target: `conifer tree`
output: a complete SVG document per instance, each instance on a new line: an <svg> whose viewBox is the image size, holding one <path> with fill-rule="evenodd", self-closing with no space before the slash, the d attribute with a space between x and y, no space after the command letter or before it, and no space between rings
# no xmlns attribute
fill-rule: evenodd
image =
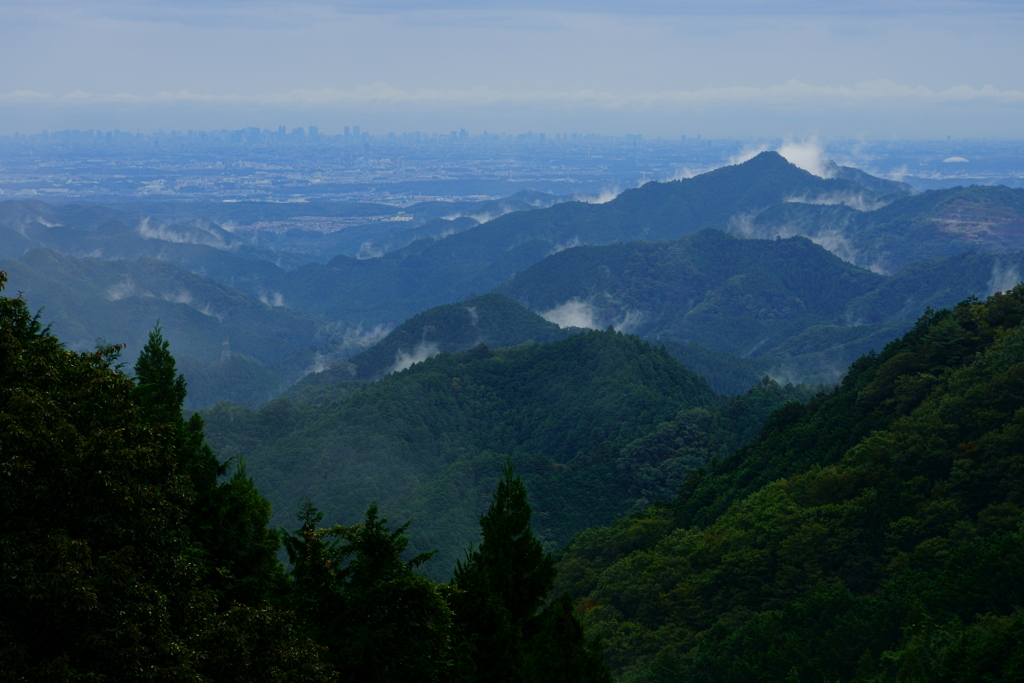
<svg viewBox="0 0 1024 683"><path fill-rule="evenodd" d="M218 481L227 471L228 463L221 463L205 441L203 420L197 412L186 421L182 413L187 387L185 379L176 369L176 362L157 322L134 367L136 382L134 397L152 428L176 452L178 471L190 478L196 496L189 509L188 525L193 553L202 560L206 571L206 581L216 592L225 609L234 601L257 607L262 600L281 597L286 581L284 571L275 555L280 546L280 539L276 531L266 528L270 518L270 505L258 492L240 459L232 477L223 482Z"/></svg>
<svg viewBox="0 0 1024 683"><path fill-rule="evenodd" d="M183 384L158 333L139 368L143 389L117 369L119 346L103 346L85 354L68 351L29 313L23 300L0 297L0 572L0 679L16 681L285 681L325 683L333 678L320 659L321 650L297 632L288 614L263 603L254 607L217 599L218 587L212 581L224 567L197 562L196 521L201 521L207 538L237 538L237 528L223 523L235 514L231 505L221 505L222 516L196 516L197 493L191 476L182 474L183 447L203 443L201 423L189 434L180 413ZM242 471L222 488L213 488L252 513L239 515L257 536L265 530L265 504ZM255 557L272 560L276 543L259 545L241 533L242 542L220 544L222 548L252 550ZM267 562L244 560L233 566L251 565L272 572ZM0 270L0 290L7 278Z"/></svg>
<svg viewBox="0 0 1024 683"><path fill-rule="evenodd" d="M569 596L565 594L540 611L553 586L556 572L553 559L533 533L531 523L532 511L525 486L509 460L504 466L492 503L480 520L482 540L479 547L468 552L465 561L457 563L452 582L453 592L451 597L458 636L463 653L462 669L466 678L483 683L528 683L554 681L562 683L610 683L611 677L599 644L587 642Z"/></svg>
<svg viewBox="0 0 1024 683"><path fill-rule="evenodd" d="M134 367L136 382L134 397L136 404L142 409L144 417L157 431L172 442L179 455L179 465L182 472L190 476L199 496L197 504L200 508L207 506L218 479L226 470L226 466L220 464L210 448L204 443L202 418L196 413L186 422L182 413L184 403L187 393L185 378L177 372L175 361L169 350L169 343L162 336L162 329L157 322Z"/></svg>
<svg viewBox="0 0 1024 683"><path fill-rule="evenodd" d="M362 525L318 528L323 514L307 501L301 506L298 516L303 525L297 534L284 539L293 568L294 588L293 602L312 637L326 648L326 657L348 680L371 683L403 683L407 681L453 681L451 611L435 583L414 571L434 553L421 554L405 562L401 556L409 542L405 534L408 524L392 531L379 515L376 504L370 505Z"/></svg>
<svg viewBox="0 0 1024 683"><path fill-rule="evenodd" d="M30 315L23 300L0 297L0 571L0 678L7 680L185 680L194 678L194 654L187 643L199 631L211 601L186 555L184 513L193 498L187 479L178 475L173 456L139 418L130 380L112 368L120 348L106 345L86 354L68 351ZM7 278L0 271L0 290Z"/></svg>
<svg viewBox="0 0 1024 683"><path fill-rule="evenodd" d="M484 579L488 590L508 614L513 623L518 623L535 614L553 585L555 577L554 559L544 551L541 542L534 536L531 524L532 510L528 502L526 489L510 461L503 466L502 475L488 511L480 519L482 540L479 548L469 553L466 563L458 563L455 573L455 584L468 578L468 572L478 572Z"/></svg>
<svg viewBox="0 0 1024 683"><path fill-rule="evenodd" d="M141 352L134 367L137 386L135 393L135 401L143 410L150 421L154 423L174 423L181 419L182 410L187 393L185 378L177 372L175 361L169 350L169 342L162 337L162 329L158 322L149 335L147 343Z"/></svg>

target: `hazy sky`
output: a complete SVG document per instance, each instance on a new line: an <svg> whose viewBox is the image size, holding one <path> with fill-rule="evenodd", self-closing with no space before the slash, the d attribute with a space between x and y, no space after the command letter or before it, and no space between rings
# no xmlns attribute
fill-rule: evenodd
<svg viewBox="0 0 1024 683"><path fill-rule="evenodd" d="M181 0L0 0L0 134L69 128L194 129L319 125L326 133L354 123L373 133L396 131L590 132L675 137L682 134L711 136L1024 137L1024 3L1020 0L846 0L664 0L624 2L609 0L383 0L379 1Z"/></svg>

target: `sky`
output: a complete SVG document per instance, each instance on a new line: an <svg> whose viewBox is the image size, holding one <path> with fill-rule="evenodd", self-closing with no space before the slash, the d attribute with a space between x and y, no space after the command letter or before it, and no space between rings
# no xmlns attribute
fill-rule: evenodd
<svg viewBox="0 0 1024 683"><path fill-rule="evenodd" d="M1020 0L633 0L374 0L0 0L0 135L67 129L177 130L318 125L327 134L355 124L370 132L446 131L641 134L651 137L798 137L886 139L1024 137L1024 3Z"/></svg>

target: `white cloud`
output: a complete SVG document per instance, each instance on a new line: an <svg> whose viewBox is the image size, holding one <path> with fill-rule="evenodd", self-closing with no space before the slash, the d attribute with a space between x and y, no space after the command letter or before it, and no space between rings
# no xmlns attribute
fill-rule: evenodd
<svg viewBox="0 0 1024 683"><path fill-rule="evenodd" d="M608 189L603 190L596 195L578 195L573 198L584 203L595 204L603 204L614 200L622 191L618 188Z"/></svg>
<svg viewBox="0 0 1024 683"><path fill-rule="evenodd" d="M371 328L366 330L365 331L361 324L345 329L341 334L341 349L345 352L355 352L369 347L377 343L389 334L393 326L389 324L378 324Z"/></svg>
<svg viewBox="0 0 1024 683"><path fill-rule="evenodd" d="M216 318L219 322L223 322L224 316L223 314L215 313L208 303L201 306L193 307L197 310L204 315L209 317Z"/></svg>
<svg viewBox="0 0 1024 683"><path fill-rule="evenodd" d="M560 328L574 327L594 329L600 329L596 321L597 315L592 305L579 299L573 298L562 304L540 314L544 319L557 324Z"/></svg>
<svg viewBox="0 0 1024 683"><path fill-rule="evenodd" d="M993 265L992 273L989 283L989 294L1006 291L1023 282L1020 273L1015 265L1003 265L996 261Z"/></svg>
<svg viewBox="0 0 1024 683"><path fill-rule="evenodd" d="M739 154L732 156L729 160L727 165L736 165L746 162L763 152L768 150L768 145L746 146Z"/></svg>
<svg viewBox="0 0 1024 683"><path fill-rule="evenodd" d="M614 329L619 332L630 333L634 331L645 321L647 317L643 312L627 309L622 319L614 324Z"/></svg>
<svg viewBox="0 0 1024 683"><path fill-rule="evenodd" d="M362 260L378 258L385 254L385 250L380 247L376 247L373 242L368 240L361 244L360 248L357 252L355 256L357 259Z"/></svg>
<svg viewBox="0 0 1024 683"><path fill-rule="evenodd" d="M284 302L283 295L279 292L260 293L259 300L266 305L272 307L284 307Z"/></svg>
<svg viewBox="0 0 1024 683"><path fill-rule="evenodd" d="M556 244L548 253L548 255L552 255L558 253L567 249L576 247L581 245L581 242L578 236L574 236L572 239L564 243Z"/></svg>
<svg viewBox="0 0 1024 683"><path fill-rule="evenodd" d="M116 301L135 295L136 291L135 284L129 279L124 282L112 285L106 289L107 298L112 301Z"/></svg>
<svg viewBox="0 0 1024 683"><path fill-rule="evenodd" d="M305 106L340 106L382 104L434 104L485 107L505 105L551 105L608 109L668 107L677 108L699 105L739 103L792 104L827 101L833 103L860 102L963 103L980 101L1015 104L1024 102L1024 90L995 88L992 84L979 87L963 84L939 90L926 87L900 84L887 79L879 79L848 86L822 86L791 80L781 84L763 87L747 86L710 87L693 90L667 90L627 93L594 90L556 91L551 90L507 91L482 86L469 89L405 89L394 87L383 81L346 90L329 87L252 95L195 93L187 89L146 94L125 92L109 94L87 92L79 90L61 95L22 90L0 93L0 104L33 103L153 105L157 104L190 103L230 105ZM806 152L808 143L795 143L794 155Z"/></svg>
<svg viewBox="0 0 1024 683"><path fill-rule="evenodd" d="M816 205L838 205L842 204L861 212L873 211L886 206L888 202L869 198L864 193L844 192L835 192L813 196L794 196L785 198L784 202L795 203L802 203Z"/></svg>
<svg viewBox="0 0 1024 683"><path fill-rule="evenodd" d="M193 300L191 294L188 292L183 290L176 293L164 293L163 298L167 301L173 303L178 303L187 305L191 304Z"/></svg>
<svg viewBox="0 0 1024 683"><path fill-rule="evenodd" d="M399 350L396 354L395 363L388 372L399 372L406 369L435 355L439 352L438 346L433 343L425 343L421 342L409 353Z"/></svg>
<svg viewBox="0 0 1024 683"><path fill-rule="evenodd" d="M830 178L833 174L829 169L823 150L816 137L812 137L806 140L798 142L794 141L785 142L777 152L791 163L806 171L822 178Z"/></svg>
<svg viewBox="0 0 1024 683"><path fill-rule="evenodd" d="M153 224L149 217L144 217L136 228L137 233L145 239L153 239L175 243L200 244L220 249L230 249L232 245L227 244L222 236L209 231L203 227L201 223L196 222L192 225L176 225Z"/></svg>
<svg viewBox="0 0 1024 683"><path fill-rule="evenodd" d="M815 233L807 236L811 241L827 250L846 262L857 264L857 252L850 241L840 230L834 229L828 229L824 230L820 230Z"/></svg>

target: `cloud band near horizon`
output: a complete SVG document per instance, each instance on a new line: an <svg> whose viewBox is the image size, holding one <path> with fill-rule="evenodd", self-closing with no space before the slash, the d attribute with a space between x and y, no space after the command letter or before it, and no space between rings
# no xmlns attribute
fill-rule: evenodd
<svg viewBox="0 0 1024 683"><path fill-rule="evenodd" d="M782 84L763 87L740 86L712 87L690 90L668 90L627 94L584 90L569 92L539 90L526 92L504 91L482 87L464 90L448 89L403 90L382 82L346 90L328 87L316 89L296 89L289 92L248 95L234 94L204 94L183 90L146 95L125 93L101 94L79 90L60 95L23 90L0 93L0 104L11 105L23 104L69 106L94 104L159 105L178 103L221 105L259 105L277 107L426 104L474 106L515 105L565 105L614 109L631 108L642 109L663 106L711 105L737 103L792 104L884 101L929 104L980 102L1012 104L1024 103L1024 91L1000 89L990 85L981 86L959 85L944 89L898 84L886 78L847 86L816 86L792 79Z"/></svg>

